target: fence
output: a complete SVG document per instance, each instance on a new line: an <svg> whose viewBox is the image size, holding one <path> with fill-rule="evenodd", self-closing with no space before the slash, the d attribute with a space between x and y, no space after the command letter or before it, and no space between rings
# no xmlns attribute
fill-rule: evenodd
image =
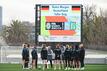
<svg viewBox="0 0 107 71"><path fill-rule="evenodd" d="M2 46L0 52L1 56L0 59L1 63L7 63L11 60L7 57L13 57L13 59L10 61L14 61L14 56L15 58L16 56L16 59L20 57L21 55L21 53L22 47L18 46Z"/></svg>
<svg viewBox="0 0 107 71"><path fill-rule="evenodd" d="M22 59L21 52L22 54L22 47L20 46L4 46L0 47L0 62L3 63L21 63ZM42 48L38 47L38 54L39 58L40 58L40 51L41 49ZM30 54L32 49L32 48L28 49L30 50ZM40 59L39 60L39 64L41 61L41 59ZM31 59L31 53L30 55L30 61Z"/></svg>
<svg viewBox="0 0 107 71"><path fill-rule="evenodd" d="M86 44L86 48L98 50L102 50L107 51L107 45L98 45L90 44Z"/></svg>
<svg viewBox="0 0 107 71"><path fill-rule="evenodd" d="M0 48L0 63L21 63L22 59L21 52L22 54L22 47L20 46L3 46L1 47ZM89 52L91 51L86 50L85 63L88 64L107 64L107 54L102 54L104 55L100 54L97 54L93 53L93 54ZM41 64L42 62L41 58L40 57L40 53L41 47L37 47L38 49L38 63ZM32 49L33 48L30 48L30 53ZM31 61L31 57L30 55L30 59Z"/></svg>

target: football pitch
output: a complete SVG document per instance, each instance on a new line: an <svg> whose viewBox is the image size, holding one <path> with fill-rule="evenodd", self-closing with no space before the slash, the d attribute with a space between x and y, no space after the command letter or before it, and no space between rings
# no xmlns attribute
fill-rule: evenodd
<svg viewBox="0 0 107 71"><path fill-rule="evenodd" d="M19 64L0 64L0 71L42 71L42 68L31 70L33 69L22 69L22 66ZM98 64L99 65L96 64L92 64L94 65L85 65L85 70L82 71L107 71L107 65L103 65L102 63L102 65ZM58 70L60 69L55 70L51 69L45 69L44 71L61 71L65 71L64 69ZM67 71L75 71L75 70L65 70ZM79 70L78 70L77 71L81 71Z"/></svg>

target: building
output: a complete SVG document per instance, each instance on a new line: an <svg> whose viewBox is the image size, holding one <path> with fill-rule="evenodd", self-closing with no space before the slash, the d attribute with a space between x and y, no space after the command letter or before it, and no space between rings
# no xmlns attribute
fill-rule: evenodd
<svg viewBox="0 0 107 71"><path fill-rule="evenodd" d="M2 7L0 5L0 31L2 28Z"/></svg>

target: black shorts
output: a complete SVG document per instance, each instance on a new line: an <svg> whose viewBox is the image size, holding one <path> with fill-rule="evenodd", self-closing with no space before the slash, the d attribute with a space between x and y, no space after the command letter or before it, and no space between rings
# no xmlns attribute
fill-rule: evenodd
<svg viewBox="0 0 107 71"><path fill-rule="evenodd" d="M62 56L62 60L65 60L64 53Z"/></svg>
<svg viewBox="0 0 107 71"><path fill-rule="evenodd" d="M39 58L37 57L32 57L32 60L37 60Z"/></svg>
<svg viewBox="0 0 107 71"><path fill-rule="evenodd" d="M47 60L47 56L43 56L42 59L43 60Z"/></svg>
<svg viewBox="0 0 107 71"><path fill-rule="evenodd" d="M60 55L55 55L55 60L60 60L61 59Z"/></svg>
<svg viewBox="0 0 107 71"><path fill-rule="evenodd" d="M25 61L29 61L29 57L27 57L26 56Z"/></svg>
<svg viewBox="0 0 107 71"><path fill-rule="evenodd" d="M75 59L75 61L79 61L80 60L78 56L76 56Z"/></svg>
<svg viewBox="0 0 107 71"><path fill-rule="evenodd" d="M24 56L22 56L22 60L25 60L27 58Z"/></svg>
<svg viewBox="0 0 107 71"><path fill-rule="evenodd" d="M23 56L22 55L22 59L26 61L29 61L29 57Z"/></svg>
<svg viewBox="0 0 107 71"><path fill-rule="evenodd" d="M65 57L65 60L71 60L71 58L69 57Z"/></svg>
<svg viewBox="0 0 107 71"><path fill-rule="evenodd" d="M73 57L70 57L70 60L73 61Z"/></svg>

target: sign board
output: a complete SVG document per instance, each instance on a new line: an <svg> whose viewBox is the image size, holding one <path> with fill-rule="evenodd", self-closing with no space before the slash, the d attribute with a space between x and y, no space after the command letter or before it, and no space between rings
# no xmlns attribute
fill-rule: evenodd
<svg viewBox="0 0 107 71"><path fill-rule="evenodd" d="M81 31L82 15L82 5L80 4L75 5L77 4L37 4L36 7L36 19L37 23L35 23L41 25L38 27L40 27L39 31L40 29L39 33L40 33L38 36L38 41L41 42L81 42L81 33L82 29Z"/></svg>

